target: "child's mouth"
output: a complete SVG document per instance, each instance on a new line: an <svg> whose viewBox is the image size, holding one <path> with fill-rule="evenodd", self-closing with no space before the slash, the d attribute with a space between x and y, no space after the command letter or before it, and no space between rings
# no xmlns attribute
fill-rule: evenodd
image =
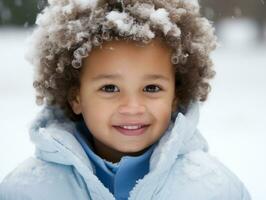
<svg viewBox="0 0 266 200"><path fill-rule="evenodd" d="M134 126L112 126L117 130L121 133L121 134L129 136L136 136L144 134L144 133L146 130L150 125L136 125Z"/></svg>

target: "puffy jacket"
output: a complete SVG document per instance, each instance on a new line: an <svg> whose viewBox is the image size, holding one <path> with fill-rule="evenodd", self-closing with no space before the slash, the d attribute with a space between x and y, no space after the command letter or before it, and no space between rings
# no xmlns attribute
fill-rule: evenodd
<svg viewBox="0 0 266 200"><path fill-rule="evenodd" d="M247 200L251 199L249 194L242 182L229 170L215 158L208 153L208 147L207 143L198 130L197 127L199 116L199 103L192 103L186 111L177 113L164 134L160 139L151 156L149 172L143 178L137 181L129 196L128 200L243 200ZM55 107L44 107L43 109L34 121L30 130L30 136L32 141L36 146L35 156L26 160L8 175L3 181L0 186L0 200L7 200L115 200L114 196L109 191L99 180L96 175L91 161L87 156L80 144L74 136L75 126L73 122L66 118L61 110Z"/></svg>

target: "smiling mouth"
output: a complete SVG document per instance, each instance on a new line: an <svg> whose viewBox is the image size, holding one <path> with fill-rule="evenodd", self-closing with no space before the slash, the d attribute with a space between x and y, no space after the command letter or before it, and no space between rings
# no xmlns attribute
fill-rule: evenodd
<svg viewBox="0 0 266 200"><path fill-rule="evenodd" d="M144 134L147 129L150 125L125 125L123 126L113 126L118 132L124 135L129 136L136 136Z"/></svg>

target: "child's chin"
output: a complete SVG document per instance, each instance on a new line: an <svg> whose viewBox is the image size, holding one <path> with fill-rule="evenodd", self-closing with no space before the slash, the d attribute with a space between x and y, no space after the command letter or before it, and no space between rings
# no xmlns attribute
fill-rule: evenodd
<svg viewBox="0 0 266 200"><path fill-rule="evenodd" d="M148 148L149 147L143 146L145 147L139 146L138 148L135 144L134 148L127 148L129 147L122 149L119 150L119 151L126 155L131 156L138 156L143 154Z"/></svg>

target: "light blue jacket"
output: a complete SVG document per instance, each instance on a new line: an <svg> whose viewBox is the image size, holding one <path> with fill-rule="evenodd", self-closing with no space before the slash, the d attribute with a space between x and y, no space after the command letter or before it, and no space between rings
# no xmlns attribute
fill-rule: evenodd
<svg viewBox="0 0 266 200"><path fill-rule="evenodd" d="M139 179L129 195L129 200L242 200L247 200L251 199L249 194L240 180L221 163L207 152L208 148L206 142L197 129L197 125L199 116L199 107L198 102L190 105L188 111L183 114L179 112L175 119L169 126L151 155L149 173L145 175L143 179ZM30 131L31 140L35 143L36 147L35 157L30 158L18 167L6 177L0 186L0 200L112 200L116 199L109 191L99 180L95 175L95 171L92 164L80 144L73 135L75 127L73 123L65 118L60 110L46 107L39 115L35 121Z"/></svg>

